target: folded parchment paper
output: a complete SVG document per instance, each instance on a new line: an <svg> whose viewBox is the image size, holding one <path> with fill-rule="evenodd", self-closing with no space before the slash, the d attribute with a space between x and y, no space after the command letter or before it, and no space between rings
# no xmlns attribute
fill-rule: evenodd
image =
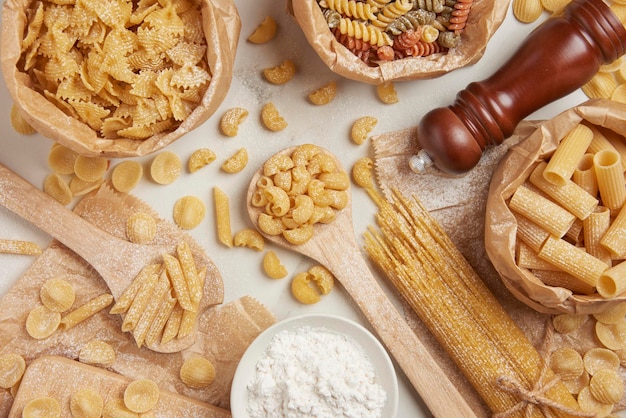
<svg viewBox="0 0 626 418"><path fill-rule="evenodd" d="M127 139L105 139L100 137L87 125L67 115L31 87L32 83L28 75L19 71L17 65L21 55L21 45L27 23L24 11L31 5L31 0L5 0L2 10L2 29L0 41L1 65L6 85L16 105L27 122L43 135L60 143L84 155L99 155L113 158L146 155L164 147L202 124L218 109L230 87L241 24L238 12L233 0L202 0L203 27L207 43L207 60L212 78L201 102L177 129L171 132L160 133L142 141Z"/></svg>
<svg viewBox="0 0 626 418"><path fill-rule="evenodd" d="M325 64L334 72L347 78L375 85L396 80L409 80L433 78L454 70L477 62L482 56L489 40L504 20L510 1L474 0L459 45L444 54L382 62L378 66L370 67L334 38L316 0L287 0L287 8L295 17L309 43Z"/></svg>

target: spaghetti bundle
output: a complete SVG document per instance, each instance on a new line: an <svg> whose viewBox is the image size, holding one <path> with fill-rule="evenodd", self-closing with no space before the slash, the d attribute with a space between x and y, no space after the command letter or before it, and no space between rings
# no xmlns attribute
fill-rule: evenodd
<svg viewBox="0 0 626 418"><path fill-rule="evenodd" d="M378 198L379 210L376 218L380 231L371 226L365 234L365 249L369 256L386 274L389 280L399 291L443 347L492 411L503 416L583 416L576 401L563 384L558 380L523 332L509 316L442 229L417 199L406 199L396 191L391 201Z"/></svg>

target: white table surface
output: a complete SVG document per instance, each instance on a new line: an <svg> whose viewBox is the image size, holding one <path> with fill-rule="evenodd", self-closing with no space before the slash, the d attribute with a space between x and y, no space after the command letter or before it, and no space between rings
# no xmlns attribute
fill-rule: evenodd
<svg viewBox="0 0 626 418"><path fill-rule="evenodd" d="M217 153L217 161L194 174L185 173L172 185L160 186L144 178L132 193L149 203L164 219L171 219L174 201L185 195L197 195L207 204L207 217L191 234L204 248L220 270L224 280L226 302L248 294L256 297L280 319L309 312L325 312L340 315L368 326L343 289L339 285L318 304L306 306L295 301L290 294L289 279L273 280L264 276L260 266L262 254L243 248L228 249L217 242L215 227L212 194L214 185L226 191L230 198L233 231L252 226L246 215L244 202L247 184L254 171L273 153L287 146L308 142L316 143L334 152L348 169L361 157L373 155L368 142L359 147L349 140L350 125L359 117L371 114L379 119L372 135L414 126L428 110L452 103L457 92L470 82L486 78L513 54L526 35L541 21L521 25L510 13L493 37L479 62L436 79L395 83L400 102L394 105L385 105L378 100L374 87L339 77L324 65L309 45L295 21L286 13L282 0L235 0L243 23L231 88L219 110L202 126L166 148L178 154L184 162L196 148L209 147ZM40 135L22 136L11 128L9 115L12 102L4 83L0 83L0 123L3 128L0 137L0 161L41 189L45 175L51 173L46 159L52 142ZM0 206L0 238L33 241L45 249L51 238ZM11 286L32 264L34 257L0 254L0 295L4 295ZM430 416L428 411L398 368L400 399L398 417L415 417ZM354 226L359 243L367 226L374 223L375 208L361 188L353 187ZM235 138L224 137L217 128L223 111L235 106L245 107L250 113ZM262 79L262 69L276 65L288 57L297 65L297 75L286 85L275 87ZM275 40L263 45L252 45L245 39L266 15L272 15L280 27ZM259 117L261 105L272 100L290 125L281 132L270 132L262 126ZM532 114L529 119L546 119L587 99L578 91ZM332 80L337 81L338 93L331 105L315 106L306 100L307 93ZM220 164L241 147L247 147L250 159L245 171L232 175L220 171ZM313 265L312 260L271 245L291 273L303 271ZM147 166L155 155L137 159Z"/></svg>

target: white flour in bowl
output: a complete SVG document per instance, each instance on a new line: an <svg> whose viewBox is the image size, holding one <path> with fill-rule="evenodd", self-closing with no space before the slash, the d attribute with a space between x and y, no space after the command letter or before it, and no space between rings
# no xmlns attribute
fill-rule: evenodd
<svg viewBox="0 0 626 418"><path fill-rule="evenodd" d="M248 395L248 413L251 418L272 417L301 418L305 417L328 418L353 417L380 417L386 400L386 394L383 388L375 382L374 368L360 345L350 337L330 331L322 327L303 326L297 329L281 331L275 335L258 362L252 379L247 387Z"/></svg>

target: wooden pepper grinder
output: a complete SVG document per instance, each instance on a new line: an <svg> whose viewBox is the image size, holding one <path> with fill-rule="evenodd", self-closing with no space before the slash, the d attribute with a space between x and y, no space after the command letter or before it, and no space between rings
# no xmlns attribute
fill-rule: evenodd
<svg viewBox="0 0 626 418"><path fill-rule="evenodd" d="M596 74L601 65L611 63L626 52L626 29L607 4L600 0L573 0L561 13L548 19L531 32L514 56L489 78L479 82L472 82L463 90L459 92L453 105L428 112L419 123L416 133L421 150L408 161L414 172L420 172L433 163L442 171L456 175L466 173L478 163L486 147L499 144L512 134L520 121L543 106L572 92L586 83Z"/></svg>

